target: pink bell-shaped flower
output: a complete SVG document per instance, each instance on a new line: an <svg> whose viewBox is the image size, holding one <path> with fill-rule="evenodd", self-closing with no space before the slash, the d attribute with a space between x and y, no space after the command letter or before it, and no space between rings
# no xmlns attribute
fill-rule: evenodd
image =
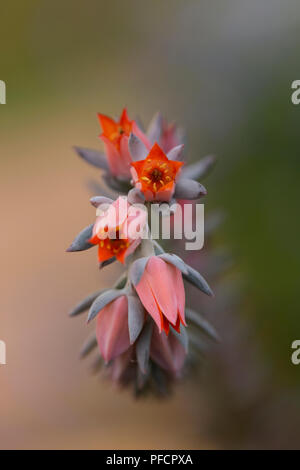
<svg viewBox="0 0 300 470"><path fill-rule="evenodd" d="M186 326L185 319L185 293L181 271L173 265L156 256L153 256L149 258L143 274L139 282L135 287L139 297L146 310L152 317L157 325L160 332L163 330L168 334L169 332L170 324L179 332L181 323Z"/></svg>
<svg viewBox="0 0 300 470"><path fill-rule="evenodd" d="M173 376L178 377L183 368L186 356L186 351L183 345L175 335L171 333L167 336L159 333L158 329L154 328L153 331L151 343L150 358L155 362L163 369L169 372Z"/></svg>
<svg viewBox="0 0 300 470"><path fill-rule="evenodd" d="M125 352L130 346L129 332L128 327L128 302L126 296L121 296L104 307L99 313L97 318L96 335L101 355L104 359L106 363Z"/></svg>

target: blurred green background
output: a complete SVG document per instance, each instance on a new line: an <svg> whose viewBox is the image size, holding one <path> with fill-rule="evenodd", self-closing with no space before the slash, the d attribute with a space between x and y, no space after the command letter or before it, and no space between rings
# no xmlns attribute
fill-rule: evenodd
<svg viewBox="0 0 300 470"><path fill-rule="evenodd" d="M186 129L188 158L195 160L209 153L217 154L218 163L213 173L205 182L207 189L206 210L222 209L227 217L215 238L215 244L229 248L236 263L229 276L242 283L242 299L235 316L251 324L263 359L270 371L275 388L292 391L295 402L299 402L300 368L291 364L291 342L300 338L299 280L300 276L299 225L299 136L300 108L291 103L291 82L300 78L299 48L300 42L300 3L296 0L214 0L84 1L14 0L1 6L0 55L0 77L7 85L7 105L0 105L0 128L2 235L0 338L7 342L8 365L0 369L1 399L0 447L138 447L220 447L224 442L200 429L201 415L198 393L206 384L189 384L163 408L157 404L136 404L98 383L91 383L84 364L78 365L77 350L86 334L84 322L68 320L66 313L72 304L101 283L108 284L115 276L114 268L100 275L92 254L67 256L63 251L79 229L89 223L94 214L88 203L88 193L84 183L96 173L73 155L72 145L100 148L97 112L116 116L126 104L130 116L140 115L146 124L157 109ZM107 436L88 441L90 422L98 432L105 406L109 407ZM158 439L157 428L153 423L142 440L143 419L150 420L155 410L165 424L163 435ZM132 436L124 441L120 422L134 414ZM171 423L176 409L175 424L184 429L185 438ZM78 425L83 432L74 437L70 430ZM115 411L115 401L128 414ZM190 397L188 417L183 403ZM274 446L284 446L279 437ZM62 427L59 440L56 431L58 426Z"/></svg>

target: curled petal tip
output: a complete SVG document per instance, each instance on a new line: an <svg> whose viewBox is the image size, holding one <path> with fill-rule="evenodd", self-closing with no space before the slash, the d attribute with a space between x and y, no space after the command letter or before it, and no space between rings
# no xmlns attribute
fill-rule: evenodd
<svg viewBox="0 0 300 470"><path fill-rule="evenodd" d="M174 197L177 199L197 199L207 194L206 188L201 184L198 182L194 180L183 177L179 179L176 185Z"/></svg>
<svg viewBox="0 0 300 470"><path fill-rule="evenodd" d="M78 155L84 160L88 163L98 168L100 168L104 170L108 170L108 165L105 153L100 151L81 147L75 146L73 148Z"/></svg>
<svg viewBox="0 0 300 470"><path fill-rule="evenodd" d="M64 251L67 252L71 252L75 251L74 248L74 246L72 242L71 245Z"/></svg>
<svg viewBox="0 0 300 470"><path fill-rule="evenodd" d="M77 316L78 312L73 309L74 310L71 310L68 314L69 317L72 317Z"/></svg>
<svg viewBox="0 0 300 470"><path fill-rule="evenodd" d="M93 224L91 224L80 232L73 241L67 250L67 251L71 252L78 251L83 251L88 249L92 247L93 246L89 241L92 235L93 228Z"/></svg>
<svg viewBox="0 0 300 470"><path fill-rule="evenodd" d="M207 282L207 288L206 286L207 290L207 295L213 298L214 296L215 298L215 295L213 291Z"/></svg>
<svg viewBox="0 0 300 470"><path fill-rule="evenodd" d="M206 292L206 294L210 297L214 298L215 296L214 292L213 291L207 283Z"/></svg>
<svg viewBox="0 0 300 470"><path fill-rule="evenodd" d="M207 195L207 191L205 187L202 185L201 186L201 191L200 189L201 193L199 194L206 195Z"/></svg>
<svg viewBox="0 0 300 470"><path fill-rule="evenodd" d="M107 266L111 264L115 261L116 261L116 257L112 257L104 261L99 263L99 269L102 269Z"/></svg>

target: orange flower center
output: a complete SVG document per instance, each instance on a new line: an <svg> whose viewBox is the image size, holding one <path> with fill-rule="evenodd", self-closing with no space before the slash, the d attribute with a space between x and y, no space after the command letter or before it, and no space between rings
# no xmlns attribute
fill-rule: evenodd
<svg viewBox="0 0 300 470"><path fill-rule="evenodd" d="M132 128L133 121L129 120L126 109L124 109L121 116L119 122L115 121L109 117L101 114L98 115L103 132L102 135L109 139L118 150L120 150L120 142L123 135L129 136L131 132Z"/></svg>
<svg viewBox="0 0 300 470"><path fill-rule="evenodd" d="M156 192L171 190L174 185L177 175L184 162L169 160L157 143L155 143L151 149L148 155L145 159L132 162L131 165L135 171L134 178L142 185L141 190L145 192L150 191L153 193L158 193Z"/></svg>
<svg viewBox="0 0 300 470"><path fill-rule="evenodd" d="M121 237L119 227L118 229L117 227L116 232L114 239L108 236L107 237L103 239L99 239L99 243L100 247L111 252L114 256L123 251L127 249L129 245L129 240L124 238L119 238ZM108 226L104 227L104 232L108 231Z"/></svg>
<svg viewBox="0 0 300 470"><path fill-rule="evenodd" d="M146 159L146 164L143 169L141 174L140 179L151 191L155 192L170 182L175 180L176 173L171 165L167 161L159 162L156 160L152 161L150 158Z"/></svg>
<svg viewBox="0 0 300 470"><path fill-rule="evenodd" d="M111 133L108 137L111 142L115 145L118 150L120 149L120 142L122 135L126 135L129 136L130 132L129 130L129 133L127 128L127 131L122 127L119 125L116 131Z"/></svg>
<svg viewBox="0 0 300 470"><path fill-rule="evenodd" d="M100 240L99 244L101 248L103 248L109 251L114 255L116 255L122 251L127 249L129 245L129 241L126 239L119 239L121 240L106 238L104 240Z"/></svg>

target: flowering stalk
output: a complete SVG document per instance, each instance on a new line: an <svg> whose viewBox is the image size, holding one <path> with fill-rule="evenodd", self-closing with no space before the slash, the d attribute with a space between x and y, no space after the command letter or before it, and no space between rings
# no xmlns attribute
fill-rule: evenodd
<svg viewBox="0 0 300 470"><path fill-rule="evenodd" d="M104 182L117 196L115 200L103 195L94 196L90 201L96 209L96 220L80 232L67 251L84 251L97 245L99 265L101 269L117 260L124 265L124 273L111 289L103 289L90 295L76 306L71 313L72 317L89 309L87 321L96 320L96 331L83 347L82 356L87 356L98 344L98 350L108 376L118 383L125 385L133 383L137 393L151 388L162 392L163 386L182 376L187 361L189 337L186 319L202 325L202 329L211 337L212 327L205 328L195 313L191 314L186 305L184 281L189 282L205 294L211 296L212 292L204 277L175 254L167 253L150 235L150 212L153 203L172 203L177 200L195 200L207 194L205 188L197 181L213 163L212 157L207 157L192 165L184 165L182 137L175 125L168 125L158 113L150 123L147 132L143 131L135 121L130 119L125 108L118 122L102 114L98 115L102 130L101 139L106 150L102 152L76 147L78 154L89 163L101 169Z"/></svg>

